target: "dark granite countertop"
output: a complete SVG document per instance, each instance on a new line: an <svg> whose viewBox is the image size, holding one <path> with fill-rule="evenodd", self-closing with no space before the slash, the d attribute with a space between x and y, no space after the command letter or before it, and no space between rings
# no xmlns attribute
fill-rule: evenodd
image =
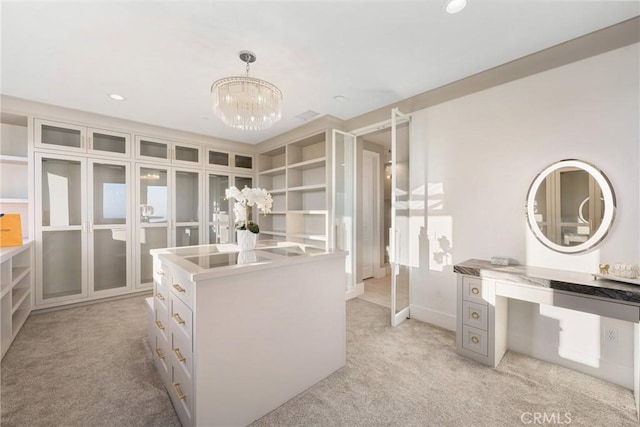
<svg viewBox="0 0 640 427"><path fill-rule="evenodd" d="M621 301L629 302L635 305L640 305L640 286L603 279L595 279L592 274L520 265L499 266L490 264L490 261L471 259L454 265L454 272L462 274L503 281L542 287Z"/></svg>

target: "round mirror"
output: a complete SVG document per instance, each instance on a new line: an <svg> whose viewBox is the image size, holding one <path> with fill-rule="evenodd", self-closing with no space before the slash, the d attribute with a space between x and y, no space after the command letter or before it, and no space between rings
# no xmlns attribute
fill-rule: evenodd
<svg viewBox="0 0 640 427"><path fill-rule="evenodd" d="M579 253L591 249L605 237L611 227L615 214L616 205L614 191L609 181L601 171L589 163L576 160L563 160L548 166L535 179L529 189L527 197L527 217L530 228L539 241L553 250L564 253Z"/></svg>

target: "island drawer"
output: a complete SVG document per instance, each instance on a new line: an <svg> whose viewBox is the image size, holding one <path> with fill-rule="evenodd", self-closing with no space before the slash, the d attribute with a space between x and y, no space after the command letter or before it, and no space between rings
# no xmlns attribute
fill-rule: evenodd
<svg viewBox="0 0 640 427"><path fill-rule="evenodd" d="M172 292L170 296L170 301L171 309L169 322L171 326L170 329L173 333L179 333L184 334L186 338L190 341L192 340L192 310Z"/></svg>
<svg viewBox="0 0 640 427"><path fill-rule="evenodd" d="M172 379L169 394L173 403L174 407L178 413L180 421L184 425L192 425L193 405L194 398L193 391L193 384L190 378L187 377L183 369L178 366L172 366Z"/></svg>
<svg viewBox="0 0 640 427"><path fill-rule="evenodd" d="M190 279L189 275L185 272L179 271L173 271L171 278L171 284L169 285L173 294L174 294L185 304L191 309L193 308L194 290L193 284Z"/></svg>
<svg viewBox="0 0 640 427"><path fill-rule="evenodd" d="M172 365L181 367L189 379L192 379L193 364L192 341L187 338L183 333L172 333L171 357Z"/></svg>

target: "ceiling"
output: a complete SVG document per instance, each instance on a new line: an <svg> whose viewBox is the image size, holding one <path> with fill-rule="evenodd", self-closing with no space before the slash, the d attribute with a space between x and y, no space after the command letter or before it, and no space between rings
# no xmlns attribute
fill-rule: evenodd
<svg viewBox="0 0 640 427"><path fill-rule="evenodd" d="M237 141L255 144L306 123L295 116L310 110L345 120L636 16L640 15L640 1L612 1L468 0L468 8L453 16L443 13L443 0L404 1L400 0L374 1L179 1L46 2L1 1L1 94ZM284 92L283 119L268 130L254 132L227 128L212 112L210 86L215 79L244 73L245 65L238 58L239 51L247 49L256 53L257 61L251 66L251 75L274 83ZM114 92L127 98L118 103L107 96ZM346 98L342 103L334 99L338 94Z"/></svg>

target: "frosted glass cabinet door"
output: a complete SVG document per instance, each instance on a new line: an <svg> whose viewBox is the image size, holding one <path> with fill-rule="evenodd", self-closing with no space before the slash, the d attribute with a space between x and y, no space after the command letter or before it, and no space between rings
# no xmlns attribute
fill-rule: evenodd
<svg viewBox="0 0 640 427"><path fill-rule="evenodd" d="M225 200L225 191L229 186L229 177L224 175L208 174L207 208L208 238L208 244L227 243L231 243L230 234L232 229L230 221L229 200Z"/></svg>
<svg viewBox="0 0 640 427"><path fill-rule="evenodd" d="M112 163L92 162L91 168L92 198L92 204L90 208L91 227L90 228L89 245L92 250L92 255L90 259L90 289L95 292L129 287L130 253L129 223L128 214L129 210L128 195L129 167L128 163Z"/></svg>
<svg viewBox="0 0 640 427"><path fill-rule="evenodd" d="M35 143L36 147L48 148L52 148L69 151L81 152L85 151L86 128L80 126L37 119L35 121Z"/></svg>
<svg viewBox="0 0 640 427"><path fill-rule="evenodd" d="M50 299L73 296L80 296L84 294L83 287L83 264L82 259L83 247L83 234L81 230L71 231L43 231L42 236L42 251L41 255L42 269L42 299L46 301Z"/></svg>
<svg viewBox="0 0 640 427"><path fill-rule="evenodd" d="M137 215L138 241L138 255L139 259L136 286L141 287L146 287L153 282L153 259L149 252L152 249L169 247L169 219L170 208L169 201L169 173L167 168L140 167L137 174L138 186L136 206L139 211Z"/></svg>
<svg viewBox="0 0 640 427"><path fill-rule="evenodd" d="M199 222L200 216L200 173L195 171L175 170L174 192L175 232L175 246L183 246L198 245L200 241L200 226Z"/></svg>
<svg viewBox="0 0 640 427"><path fill-rule="evenodd" d="M53 300L71 299L86 296L87 291L86 282L87 261L86 256L87 240L86 235L86 204L84 199L86 176L86 162L82 159L64 156L36 154L36 239L41 242L36 253L36 270L37 278L36 303L47 303Z"/></svg>
<svg viewBox="0 0 640 427"><path fill-rule="evenodd" d="M89 146L89 150L98 154L107 154L111 156L119 156L126 157L130 156L130 135L128 134L96 129L88 129Z"/></svg>

